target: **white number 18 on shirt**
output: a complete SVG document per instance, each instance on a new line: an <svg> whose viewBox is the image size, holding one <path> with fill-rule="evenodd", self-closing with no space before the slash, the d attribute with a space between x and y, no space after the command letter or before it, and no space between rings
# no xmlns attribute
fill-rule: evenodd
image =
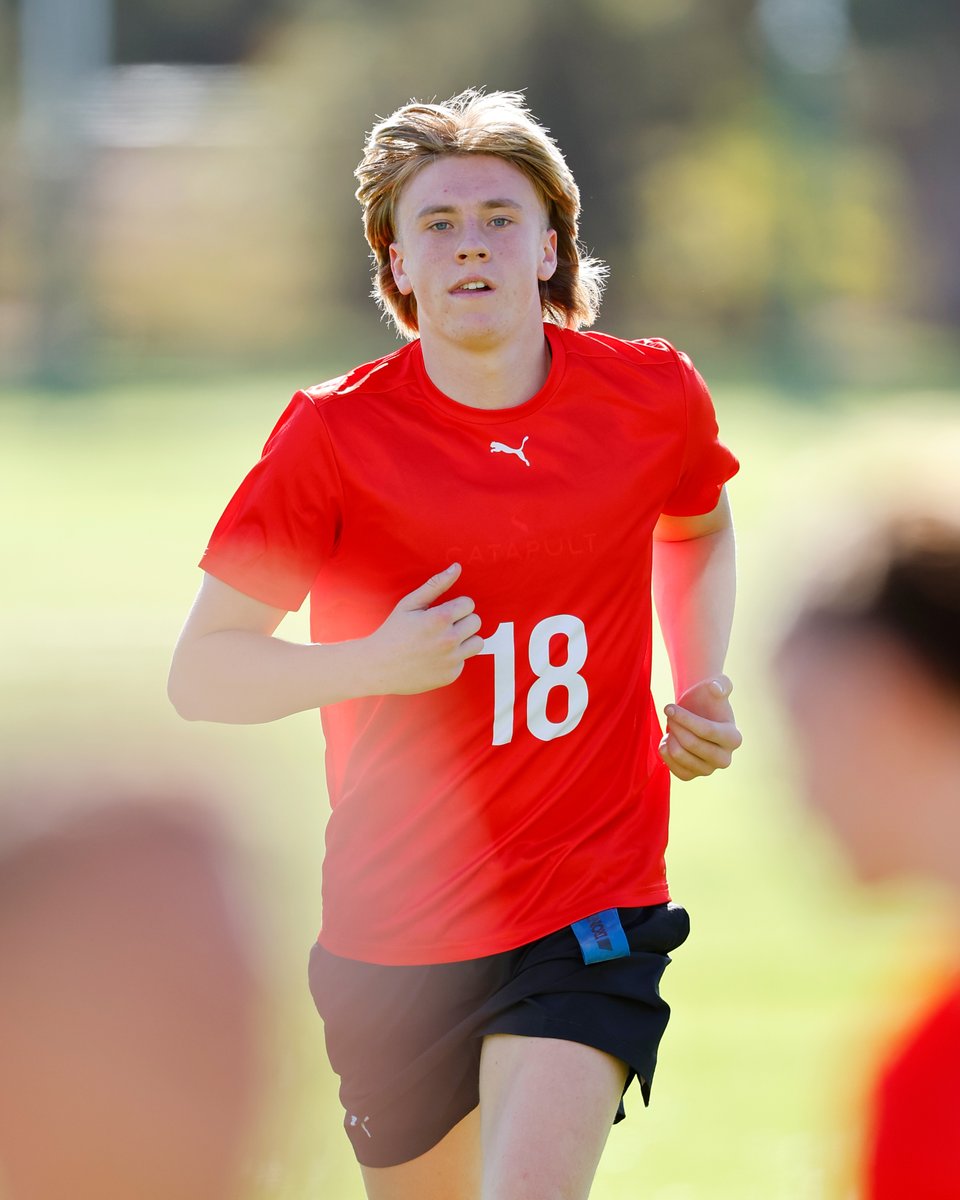
<svg viewBox="0 0 960 1200"><path fill-rule="evenodd" d="M537 678L528 692L526 702L526 721L529 732L542 741L548 741L568 734L579 724L588 703L589 695L586 680L579 673L586 661L587 651L586 631L581 618L568 614L560 614L542 619L531 632L528 648L529 664ZM515 635L513 622L501 622L493 634L485 639L481 654L493 656L494 663L494 709L492 745L504 745L513 740L516 696ZM562 721L550 720L546 711L549 694L556 687L567 691L567 715ZM562 665L554 665L550 659L550 641L556 635L564 636L567 644L567 657Z"/></svg>

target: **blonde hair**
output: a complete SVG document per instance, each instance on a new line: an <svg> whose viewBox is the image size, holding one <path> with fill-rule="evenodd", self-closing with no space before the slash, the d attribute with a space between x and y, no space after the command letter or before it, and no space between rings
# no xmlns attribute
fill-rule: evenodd
<svg viewBox="0 0 960 1200"><path fill-rule="evenodd" d="M373 255L373 295L404 337L414 338L419 330L415 296L400 294L390 268L389 245L396 240L396 205L402 188L422 167L446 155L492 155L513 164L529 178L544 203L549 227L557 233L557 268L551 280L538 282L544 318L568 329L591 325L598 313L607 266L584 253L577 241L581 194L556 143L531 115L520 93L469 89L440 104L411 102L378 123L369 134L356 174L359 184L356 195L363 208L364 232Z"/></svg>

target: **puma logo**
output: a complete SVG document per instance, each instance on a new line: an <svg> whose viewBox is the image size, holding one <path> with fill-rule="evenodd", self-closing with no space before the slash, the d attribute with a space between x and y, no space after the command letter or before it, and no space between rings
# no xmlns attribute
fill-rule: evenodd
<svg viewBox="0 0 960 1200"><path fill-rule="evenodd" d="M523 439L519 448L513 448L501 442L493 441L490 444L490 452L495 453L500 452L515 455L528 467L531 465L523 452L523 448L530 437L526 436Z"/></svg>

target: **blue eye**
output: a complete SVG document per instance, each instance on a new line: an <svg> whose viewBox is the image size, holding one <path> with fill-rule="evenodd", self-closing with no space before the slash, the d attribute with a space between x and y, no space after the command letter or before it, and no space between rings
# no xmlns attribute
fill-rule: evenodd
<svg viewBox="0 0 960 1200"><path fill-rule="evenodd" d="M491 225L492 224L497 228L504 228L511 223L509 218L500 216L492 219Z"/></svg>
<svg viewBox="0 0 960 1200"><path fill-rule="evenodd" d="M440 232L452 227L450 222L443 220L432 223L431 228Z"/></svg>

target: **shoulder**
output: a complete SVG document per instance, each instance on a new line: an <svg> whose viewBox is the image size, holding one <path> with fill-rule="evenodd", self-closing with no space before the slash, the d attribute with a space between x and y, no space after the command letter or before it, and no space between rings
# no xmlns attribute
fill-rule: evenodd
<svg viewBox="0 0 960 1200"><path fill-rule="evenodd" d="M687 355L676 349L666 338L652 337L625 339L594 330L575 331L562 329L560 333L567 356L595 366L602 371L604 364L617 363L628 369L664 371L676 378L692 367L691 361Z"/></svg>
<svg viewBox="0 0 960 1200"><path fill-rule="evenodd" d="M568 364L576 364L582 377L583 373L600 383L607 383L615 389L644 396L682 412L710 397L703 379L688 356L663 337L647 337L630 340L599 332L562 330L561 336Z"/></svg>
<svg viewBox="0 0 960 1200"><path fill-rule="evenodd" d="M412 342L389 354L357 366L348 372L303 389L298 394L318 412L334 402L348 398L355 400L364 396L379 395L407 385L415 368L416 343Z"/></svg>
<svg viewBox="0 0 960 1200"><path fill-rule="evenodd" d="M278 419L266 442L265 453L282 445L327 442L330 435L330 418L339 411L349 414L348 419L357 413L357 401L385 395L409 384L415 368L412 362L413 343L391 354L358 366L343 374L300 389L295 393Z"/></svg>

